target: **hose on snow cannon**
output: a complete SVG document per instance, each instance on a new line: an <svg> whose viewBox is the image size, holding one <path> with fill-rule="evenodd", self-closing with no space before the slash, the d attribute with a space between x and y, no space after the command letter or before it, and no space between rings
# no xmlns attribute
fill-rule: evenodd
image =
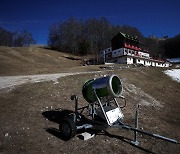
<svg viewBox="0 0 180 154"><path fill-rule="evenodd" d="M83 96L87 102L91 103L95 100L94 93L94 89L96 92L98 97L101 97L110 96L114 98L120 97L122 92L122 86L121 81L118 76L114 75L110 75L112 76L108 76L96 79L92 79L85 82L83 86L82 91Z"/></svg>

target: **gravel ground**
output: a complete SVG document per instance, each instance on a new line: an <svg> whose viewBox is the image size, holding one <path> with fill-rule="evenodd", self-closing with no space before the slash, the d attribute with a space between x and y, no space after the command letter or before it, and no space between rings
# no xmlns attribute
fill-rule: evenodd
<svg viewBox="0 0 180 154"><path fill-rule="evenodd" d="M90 72L84 72L68 73L64 73L48 74L34 75L18 76L1 76L0 79L0 89L9 88L11 88L22 84L29 83L36 83L40 82L53 81L55 85L56 84L58 83L58 78L72 75L83 74L88 74L93 73L100 72L102 71L94 71Z"/></svg>

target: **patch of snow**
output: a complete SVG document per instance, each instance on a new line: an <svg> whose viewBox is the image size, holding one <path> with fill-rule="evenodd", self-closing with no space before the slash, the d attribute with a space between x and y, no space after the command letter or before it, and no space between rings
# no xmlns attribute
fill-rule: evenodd
<svg viewBox="0 0 180 154"><path fill-rule="evenodd" d="M172 80L176 81L180 83L180 69L170 69L172 70L168 70L164 71L164 73L172 78Z"/></svg>
<svg viewBox="0 0 180 154"><path fill-rule="evenodd" d="M176 64L178 65L175 65L175 68L180 68L180 64Z"/></svg>
<svg viewBox="0 0 180 154"><path fill-rule="evenodd" d="M167 61L168 61L172 63L180 63L180 57L176 58L167 59Z"/></svg>
<svg viewBox="0 0 180 154"><path fill-rule="evenodd" d="M107 63L106 61L105 65L112 65L116 63Z"/></svg>
<svg viewBox="0 0 180 154"><path fill-rule="evenodd" d="M150 103L145 100L143 98L140 102L141 105L146 106L151 106L151 103Z"/></svg>
<svg viewBox="0 0 180 154"><path fill-rule="evenodd" d="M139 102L140 105L145 106L150 106L155 107L155 106L163 108L161 107L163 107L162 102L157 101L157 100L148 94L143 91L142 89L137 87L133 84L131 84L124 82L123 86L125 90L124 93L124 94L128 95L133 96L134 99L138 102Z"/></svg>
<svg viewBox="0 0 180 154"><path fill-rule="evenodd" d="M6 132L5 137L8 137L9 135L9 133L7 133Z"/></svg>

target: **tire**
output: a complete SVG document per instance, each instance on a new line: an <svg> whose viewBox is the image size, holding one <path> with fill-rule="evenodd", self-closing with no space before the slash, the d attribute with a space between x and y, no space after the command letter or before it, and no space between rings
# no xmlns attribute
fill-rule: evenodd
<svg viewBox="0 0 180 154"><path fill-rule="evenodd" d="M59 128L61 135L64 140L69 140L75 136L77 132L76 124L73 120L73 118L68 116L69 117L65 117L62 122L59 126Z"/></svg>

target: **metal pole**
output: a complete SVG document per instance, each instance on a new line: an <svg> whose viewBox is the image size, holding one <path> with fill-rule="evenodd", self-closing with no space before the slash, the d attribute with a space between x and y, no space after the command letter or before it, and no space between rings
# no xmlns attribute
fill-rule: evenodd
<svg viewBox="0 0 180 154"><path fill-rule="evenodd" d="M75 113L76 117L75 118L75 122L77 122L78 110L78 98L79 97L75 96Z"/></svg>
<svg viewBox="0 0 180 154"><path fill-rule="evenodd" d="M124 124L123 126L122 124L122 128L135 131L149 136L163 140L174 143L178 144L177 143L179 144L179 142L173 139L162 136L158 134L155 134L144 131L136 128L134 128L130 126Z"/></svg>
<svg viewBox="0 0 180 154"><path fill-rule="evenodd" d="M74 122L77 122L78 112L78 96L74 95L72 95L71 98L71 100L75 100L75 111Z"/></svg>
<svg viewBox="0 0 180 154"><path fill-rule="evenodd" d="M103 55L104 65L106 61L105 52L105 51L103 51Z"/></svg>
<svg viewBox="0 0 180 154"><path fill-rule="evenodd" d="M109 126L111 125L107 116L106 112L105 112L101 102L99 98L96 93L96 90L94 88L94 94L98 102L103 113L107 122Z"/></svg>
<svg viewBox="0 0 180 154"><path fill-rule="evenodd" d="M139 105L138 105L136 110L135 119L135 128L138 129L138 119L139 112L138 108L139 110ZM130 142L135 145L139 145L139 142L137 140L137 131L134 131L134 140Z"/></svg>
<svg viewBox="0 0 180 154"><path fill-rule="evenodd" d="M135 122L135 128L138 129L138 107L136 111ZM135 133L135 141L137 141L137 131L133 132Z"/></svg>

